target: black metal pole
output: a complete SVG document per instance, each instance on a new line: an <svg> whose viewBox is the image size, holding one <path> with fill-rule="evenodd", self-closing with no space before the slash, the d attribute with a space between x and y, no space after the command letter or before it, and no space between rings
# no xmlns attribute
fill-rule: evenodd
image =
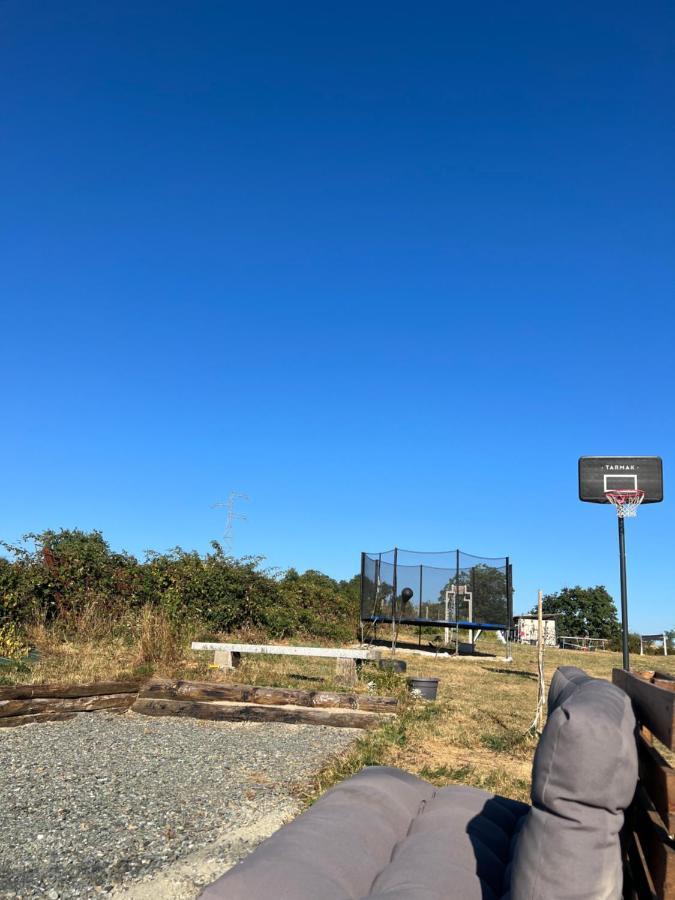
<svg viewBox="0 0 675 900"><path fill-rule="evenodd" d="M364 612L366 605L364 590L365 585L364 581L365 573L365 552L361 552L361 559L360 582L360 622L362 626L365 617Z"/></svg>
<svg viewBox="0 0 675 900"><path fill-rule="evenodd" d="M422 607L423 585L423 567L424 566L420 565L419 592L419 600L418 604L420 624L419 623L418 643L418 647L422 648L421 647L422 627L421 621L422 617Z"/></svg>
<svg viewBox="0 0 675 900"><path fill-rule="evenodd" d="M394 551L393 578L392 614L392 652L395 648L397 638L396 619L397 586L397 563L398 551L395 546Z"/></svg>
<svg viewBox="0 0 675 900"><path fill-rule="evenodd" d="M624 670L629 671L628 620L626 568L624 518L619 515L618 520L619 550L620 562L621 609L622 625L622 642L623 664Z"/></svg>

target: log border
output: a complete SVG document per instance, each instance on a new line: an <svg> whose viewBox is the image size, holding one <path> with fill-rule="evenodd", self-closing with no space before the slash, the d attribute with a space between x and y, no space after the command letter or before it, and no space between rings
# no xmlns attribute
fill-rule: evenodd
<svg viewBox="0 0 675 900"><path fill-rule="evenodd" d="M103 710L124 712L128 710L147 715L178 715L218 721L254 721L333 725L339 727L369 727L397 714L398 699L351 692L347 693L313 690L301 690L223 682L194 682L185 680L151 678L119 682L93 682L79 685L35 684L0 687L0 728L50 721L64 721L79 713Z"/></svg>

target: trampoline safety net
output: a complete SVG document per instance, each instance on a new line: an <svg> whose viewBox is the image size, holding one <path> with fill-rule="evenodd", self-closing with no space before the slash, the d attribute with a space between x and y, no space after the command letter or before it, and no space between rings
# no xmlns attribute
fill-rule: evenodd
<svg viewBox="0 0 675 900"><path fill-rule="evenodd" d="M396 622L402 624L438 626L443 625L486 630L504 630L510 628L512 617L512 569L508 558L487 558L474 556L459 550L439 552L417 552L397 548L381 553L361 553L361 622ZM413 598L406 602L401 595L406 587L413 591Z"/></svg>

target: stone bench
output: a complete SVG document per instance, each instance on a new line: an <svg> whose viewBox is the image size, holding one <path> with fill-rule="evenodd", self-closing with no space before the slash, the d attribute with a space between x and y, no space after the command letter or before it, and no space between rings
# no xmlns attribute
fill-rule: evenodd
<svg viewBox="0 0 675 900"><path fill-rule="evenodd" d="M576 667L561 667L554 676L549 693L549 717L534 758L531 806L468 786L451 786L439 789L412 774L386 767L369 767L327 792L308 810L260 845L252 854L203 891L202 900L248 900L272 896L277 900L534 900L615 900L647 894L623 894L625 857L621 844L624 813L634 797L638 776L635 717L628 693L609 682L592 678ZM667 883L649 897L672 898Z"/></svg>
<svg viewBox="0 0 675 900"><path fill-rule="evenodd" d="M378 661L381 657L381 651L374 649L351 649L316 647L299 647L287 645L260 645L239 643L193 642L190 647L194 650L214 650L214 664L223 668L235 668L240 664L241 654L283 655L292 656L331 658L336 659L336 675L338 679L351 685L356 681L357 667L364 661Z"/></svg>

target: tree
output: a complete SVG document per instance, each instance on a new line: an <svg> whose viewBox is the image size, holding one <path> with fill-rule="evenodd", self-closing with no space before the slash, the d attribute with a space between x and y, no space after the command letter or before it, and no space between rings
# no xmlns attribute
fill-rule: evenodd
<svg viewBox="0 0 675 900"><path fill-rule="evenodd" d="M543 608L544 615L555 615L557 635L580 636L614 639L619 638L620 628L615 603L603 585L585 588L580 586L566 587L556 593L544 595ZM531 611L536 614L536 607Z"/></svg>
<svg viewBox="0 0 675 900"><path fill-rule="evenodd" d="M666 631L665 633L668 644L667 650L670 652L675 648L675 628Z"/></svg>

